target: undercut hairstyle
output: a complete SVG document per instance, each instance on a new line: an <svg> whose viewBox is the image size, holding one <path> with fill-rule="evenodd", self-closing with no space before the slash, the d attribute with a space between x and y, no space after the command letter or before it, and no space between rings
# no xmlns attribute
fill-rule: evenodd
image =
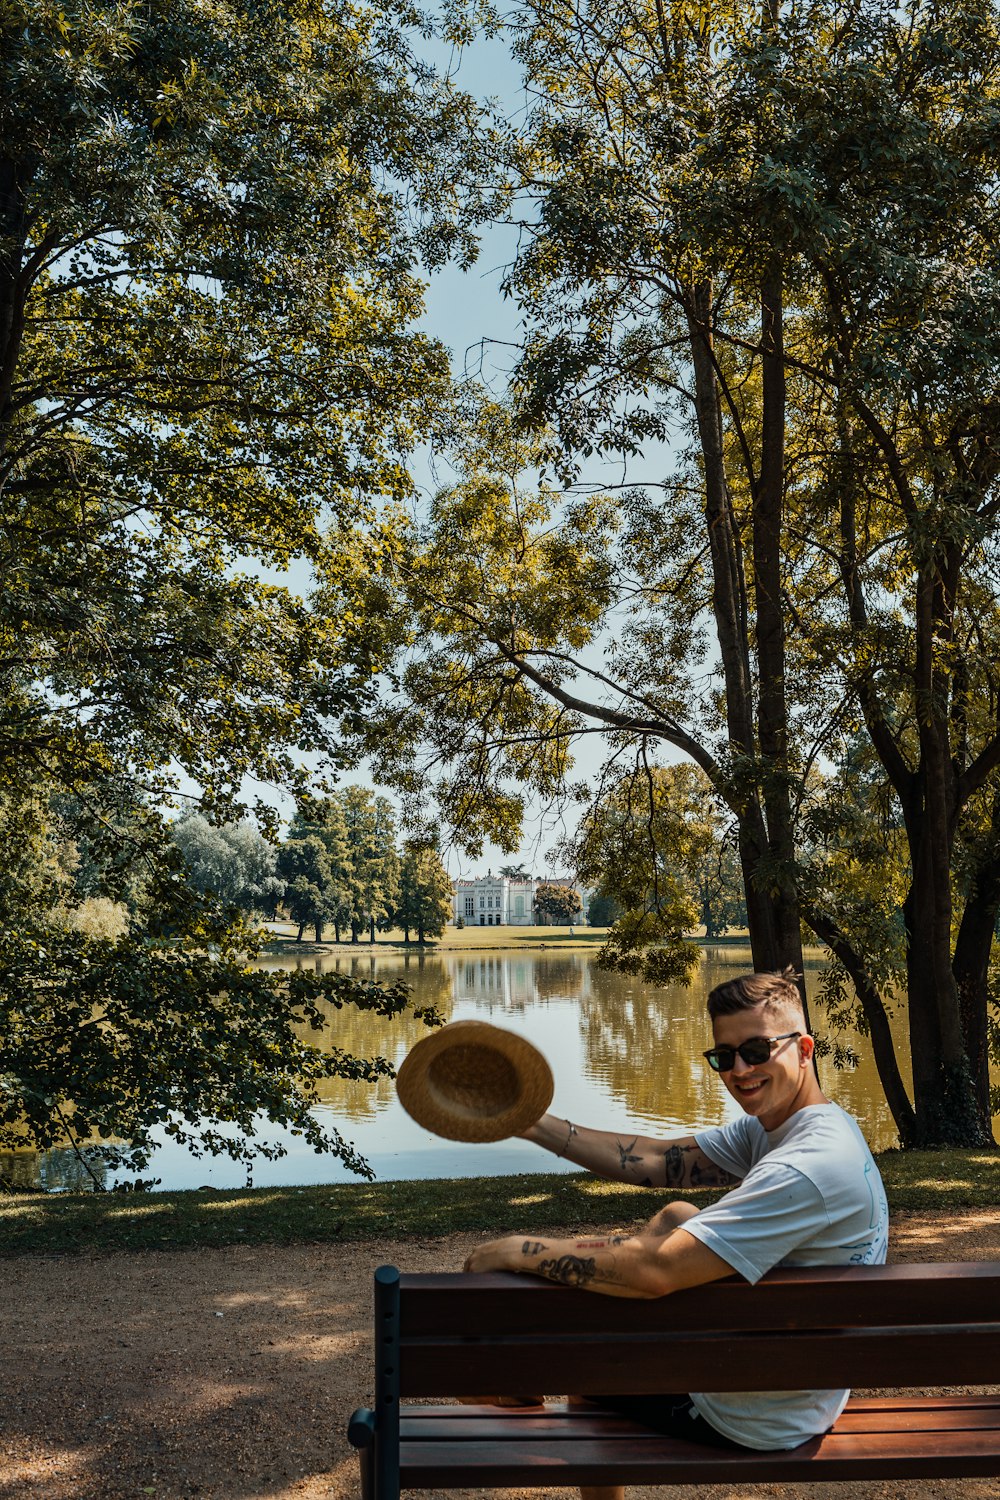
<svg viewBox="0 0 1000 1500"><path fill-rule="evenodd" d="M758 1008L765 1015L792 1013L806 1029L802 999L797 983L799 976L790 964L781 971L754 973L728 981L712 989L708 997L707 1006L709 1015L712 1019Z"/></svg>

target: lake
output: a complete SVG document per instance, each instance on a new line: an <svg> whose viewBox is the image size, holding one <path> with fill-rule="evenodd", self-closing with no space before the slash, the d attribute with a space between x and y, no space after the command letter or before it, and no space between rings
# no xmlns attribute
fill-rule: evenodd
<svg viewBox="0 0 1000 1500"><path fill-rule="evenodd" d="M433 1002L449 1020L483 1018L529 1038L547 1056L556 1079L552 1110L575 1121L630 1134L694 1129L732 1119L740 1110L700 1055L712 1042L704 1007L709 988L752 967L748 948L708 947L692 987L652 988L633 978L597 970L590 950L460 950L434 954L370 953L268 958L262 966L311 968L406 979L418 1002ZM399 1106L391 1080L368 1083L330 1079L323 1087L319 1113L359 1148L381 1180L478 1176L574 1168L519 1140L477 1146L444 1141L418 1127ZM897 1138L864 1037L848 1036L862 1060L856 1070L838 1073L829 1061L820 1061L821 1078L826 1092L855 1115L875 1150L893 1146ZM382 1053L396 1065L427 1029L409 1016L390 1021L348 1009L334 1014L332 1041L356 1054ZM164 1189L245 1186L246 1172L225 1158L196 1158L169 1142L158 1149L145 1176L158 1176ZM260 1160L253 1168L253 1186L356 1180L333 1158L318 1155L263 1121L261 1132L287 1143L289 1154L275 1162ZM29 1173L51 1187L86 1187L69 1153L58 1150L39 1162L25 1153L2 1164L24 1182ZM806 963L807 987L814 994L821 961ZM816 1011L813 1026L822 1035L823 1013Z"/></svg>

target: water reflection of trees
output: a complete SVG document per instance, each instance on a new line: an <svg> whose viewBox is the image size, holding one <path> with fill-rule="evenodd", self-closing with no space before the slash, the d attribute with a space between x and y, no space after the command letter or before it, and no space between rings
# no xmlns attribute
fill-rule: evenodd
<svg viewBox="0 0 1000 1500"><path fill-rule="evenodd" d="M700 1054L712 1043L705 1014L707 988L704 969L698 973L691 987L652 988L633 977L593 970L589 992L581 995L580 1022L588 1069L632 1117L670 1127L692 1121L721 1122L726 1112L720 1086Z"/></svg>
<svg viewBox="0 0 1000 1500"><path fill-rule="evenodd" d="M709 990L743 970L730 950L709 950L690 987L651 988L630 977L593 970L590 984L580 996L580 1023L588 1069L633 1117L659 1125L721 1122L729 1112L723 1083L709 1069L701 1054L712 1042L706 1006ZM838 1071L829 1062L821 1063L821 1081L826 1092L857 1119L875 1150L896 1145L896 1132L872 1063L869 1043L862 1036L843 1037L852 1043L862 1062L855 1070ZM807 985L812 988L818 963L807 964ZM822 1033L822 1014L814 1016L814 1028Z"/></svg>
<svg viewBox="0 0 1000 1500"><path fill-rule="evenodd" d="M381 1017L354 1007L319 1007L330 1020L324 1039L329 1048L336 1046L356 1056L382 1055L397 1067L411 1047L427 1033L427 1027L409 1012L394 1018ZM453 1010L451 978L443 960L423 954L378 961L378 976L385 983L400 978L413 987L415 1001L420 1005L433 1005L449 1020ZM348 1121L368 1120L391 1102L394 1096L394 1081L385 1077L373 1083L337 1077L321 1081L316 1089L321 1103ZM310 966L318 972L342 972L365 978L373 968L367 956L325 956L296 960L296 966Z"/></svg>
<svg viewBox="0 0 1000 1500"><path fill-rule="evenodd" d="M0 1152L0 1176L14 1191L38 1188L54 1192L90 1192L94 1186L92 1177L71 1149L57 1147L44 1152L29 1149L14 1151ZM91 1163L92 1171L104 1185L108 1179L106 1165L99 1160Z"/></svg>

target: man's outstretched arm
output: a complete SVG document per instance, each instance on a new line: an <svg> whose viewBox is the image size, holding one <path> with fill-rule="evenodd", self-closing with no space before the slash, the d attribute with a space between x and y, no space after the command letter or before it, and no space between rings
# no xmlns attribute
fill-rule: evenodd
<svg viewBox="0 0 1000 1500"><path fill-rule="evenodd" d="M533 1274L562 1285L584 1288L607 1295L632 1298L656 1298L687 1287L704 1284L733 1274L732 1266L694 1237L679 1227L666 1235L615 1235L567 1240L511 1236L479 1246L467 1259L464 1270L474 1272L502 1270Z"/></svg>
<svg viewBox="0 0 1000 1500"><path fill-rule="evenodd" d="M604 1178L644 1186L678 1191L700 1187L731 1186L738 1180L717 1166L700 1150L693 1136L661 1139L592 1129L551 1114L547 1114L521 1134L523 1138Z"/></svg>

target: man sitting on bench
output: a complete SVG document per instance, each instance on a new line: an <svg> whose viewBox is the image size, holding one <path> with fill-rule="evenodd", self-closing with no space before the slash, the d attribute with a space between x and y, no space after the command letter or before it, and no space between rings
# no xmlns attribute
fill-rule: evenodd
<svg viewBox="0 0 1000 1500"><path fill-rule="evenodd" d="M485 1244L468 1256L465 1271L519 1271L612 1296L657 1297L738 1273L752 1283L776 1266L885 1263L889 1214L880 1175L856 1122L822 1094L813 1066L814 1040L808 1033L793 970L734 979L711 990L708 1001L715 1045L704 1055L744 1112L735 1122L674 1139L626 1138L545 1114L522 1136L602 1177L649 1187L688 1188L733 1184L723 1199L699 1211L686 1201L669 1203L635 1234L559 1241L523 1233ZM621 1411L659 1432L714 1446L771 1449L791 1448L832 1427L848 1400L847 1390L753 1391L754 1371L748 1368L746 1393L681 1392L654 1397L596 1396L591 1400ZM623 1488L583 1489L584 1500L621 1500ZM665 1391L670 1391L670 1371L664 1371Z"/></svg>

